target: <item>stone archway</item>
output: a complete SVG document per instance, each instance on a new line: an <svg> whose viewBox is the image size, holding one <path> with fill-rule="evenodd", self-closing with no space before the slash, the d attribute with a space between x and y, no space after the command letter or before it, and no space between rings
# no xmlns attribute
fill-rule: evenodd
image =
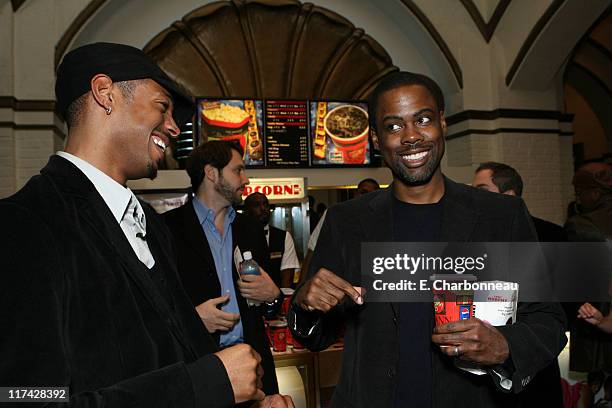
<svg viewBox="0 0 612 408"><path fill-rule="evenodd" d="M343 17L331 11L312 4L289 0L278 1L264 0L254 2L224 1L208 4L189 13L156 36L144 48L173 79L192 95L304 98L322 98L365 99L384 75L398 69L382 46Z"/></svg>

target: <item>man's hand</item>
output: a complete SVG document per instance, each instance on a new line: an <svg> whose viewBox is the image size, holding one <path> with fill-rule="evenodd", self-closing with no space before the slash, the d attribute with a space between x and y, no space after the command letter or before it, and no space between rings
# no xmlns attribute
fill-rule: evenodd
<svg viewBox="0 0 612 408"><path fill-rule="evenodd" d="M579 308L577 317L583 319L587 322L593 325L598 326L600 325L604 317L602 313L596 308L589 303L585 303Z"/></svg>
<svg viewBox="0 0 612 408"><path fill-rule="evenodd" d="M196 310L202 321L205 325L209 333L213 333L218 330L221 331L229 331L240 319L240 314L230 313L226 312L217 308L217 306L226 302L229 300L229 295L219 297L211 299L197 306Z"/></svg>
<svg viewBox="0 0 612 408"><path fill-rule="evenodd" d="M471 319L448 323L444 325L435 327L432 337L432 341L439 345L443 353L453 357L458 357L463 360L478 363L486 366L500 364L507 360L509 353L509 346L504 336L494 327L488 323L472 317Z"/></svg>
<svg viewBox="0 0 612 408"><path fill-rule="evenodd" d="M229 378L234 395L235 403L240 403L245 401L254 400L261 401L266 397L262 389L262 383L263 370L260 365L261 359L259 354L247 344L240 344L222 350L214 354L222 361Z"/></svg>
<svg viewBox="0 0 612 408"><path fill-rule="evenodd" d="M292 400L290 396L280 395L281 394L276 394L271 396L266 396L264 400L258 402L251 406L251 408L295 408Z"/></svg>
<svg viewBox="0 0 612 408"><path fill-rule="evenodd" d="M326 312L344 300L345 296L349 298L355 303L359 305L363 304L363 297L364 289L359 287L355 287L325 268L321 268L311 279L307 281L301 289L297 293L295 297L295 303L303 309L310 311L316 310Z"/></svg>
<svg viewBox="0 0 612 408"><path fill-rule="evenodd" d="M237 281L240 292L244 298L254 300L261 302L273 302L280 294L280 289L275 284L268 274L260 267L260 275L241 275L241 279Z"/></svg>

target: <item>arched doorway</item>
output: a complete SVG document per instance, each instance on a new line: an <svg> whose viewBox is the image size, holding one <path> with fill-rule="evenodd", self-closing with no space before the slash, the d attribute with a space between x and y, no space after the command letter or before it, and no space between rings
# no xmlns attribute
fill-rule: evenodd
<svg viewBox="0 0 612 408"><path fill-rule="evenodd" d="M612 161L612 118L609 113L612 105L612 8L609 8L595 24L576 47L566 67L564 75L564 84L565 106L566 111L574 114L573 128L574 132L574 156L576 165L586 161L601 160Z"/></svg>
<svg viewBox="0 0 612 408"><path fill-rule="evenodd" d="M168 73L192 95L302 98L327 98L362 99L367 97L373 88L383 76L398 69L382 46L360 29L338 14L313 4L294 1L276 2L227 2L210 3L191 12L152 39L144 49Z"/></svg>

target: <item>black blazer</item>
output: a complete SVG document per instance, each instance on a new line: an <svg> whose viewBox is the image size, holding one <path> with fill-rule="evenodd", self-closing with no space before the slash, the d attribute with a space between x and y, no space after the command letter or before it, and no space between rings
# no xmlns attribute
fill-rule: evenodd
<svg viewBox="0 0 612 408"><path fill-rule="evenodd" d="M34 177L16 195L0 201L0 223L6 238L0 248L0 385L5 386L66 386L70 388L70 402L76 406L101 407L192 407L206 405L221 407L232 406L233 392L223 365L216 356L205 354L217 351L214 342L203 328L178 280L169 233L163 222L148 205L142 203L147 217L147 238L157 265L164 274L168 297L162 295L137 257L113 215L91 182L70 162L58 156L52 156L40 175Z"/></svg>
<svg viewBox="0 0 612 408"><path fill-rule="evenodd" d="M221 289L213 257L205 234L200 225L191 200L183 206L164 213L164 217L174 239L176 248L178 269L183 285L189 296L193 305L197 306L207 300L221 296ZM232 271L244 334L244 339L246 343L251 345L262 357L262 366L264 370L264 390L267 395L279 393L273 360L262 319L263 307L248 307L246 301L241 295L236 284L238 273L232 258ZM248 217L237 213L232 225L233 251L237 246L242 252L251 251L254 258L264 270L269 270L266 241L262 225ZM219 345L220 334L216 331L213 336Z"/></svg>
<svg viewBox="0 0 612 408"><path fill-rule="evenodd" d="M312 350L320 350L329 346L335 339L340 319L346 322L342 371L332 401L333 407L392 407L396 389L395 375L399 358L399 305L391 303L367 303L359 307L344 307L349 301L321 316L306 312L293 305L289 317L290 328L297 320L317 322L310 337L301 337L299 332L293 334ZM309 278L323 266L357 286L360 282L361 242L393 242L392 187L333 206L328 212L309 270ZM491 193L456 183L446 178L441 237L440 242L484 242L535 241L535 233L524 204L520 198ZM519 305L516 324L499 328L508 341L511 356L516 370L512 376L514 392L519 392L539 370L548 365L562 349L566 342L563 330L564 318L562 310L555 304L523 304ZM457 369L449 359L432 346L433 360L433 407L495 407L518 406L517 395L500 392L488 376L476 376Z"/></svg>
<svg viewBox="0 0 612 408"><path fill-rule="evenodd" d="M565 232L563 227L546 220L531 216L539 241L544 242L566 242L567 240Z"/></svg>

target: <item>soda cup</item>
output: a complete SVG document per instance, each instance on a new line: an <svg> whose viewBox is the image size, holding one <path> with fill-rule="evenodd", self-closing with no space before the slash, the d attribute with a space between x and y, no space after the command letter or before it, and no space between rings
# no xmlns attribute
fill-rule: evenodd
<svg viewBox="0 0 612 408"><path fill-rule="evenodd" d="M454 291L450 290L444 291L434 291L434 309L436 326L442 325L451 322L470 319L473 315L473 291Z"/></svg>
<svg viewBox="0 0 612 408"><path fill-rule="evenodd" d="M287 326L285 330L285 334L286 342L287 346L293 346L294 342L294 340L291 332L288 326ZM282 316L279 320L286 323L286 319L283 317Z"/></svg>
<svg viewBox="0 0 612 408"><path fill-rule="evenodd" d="M269 321L269 326L272 339L272 347L274 351L279 352L285 352L287 345L286 339L287 327L287 323L279 320Z"/></svg>
<svg viewBox="0 0 612 408"><path fill-rule="evenodd" d="M473 304L474 298L474 294L473 290L439 290L433 289L433 302L436 327L451 322L466 320L473 317L474 311ZM456 275L434 275L431 280L442 280L450 282L457 281L472 281L476 278L472 275Z"/></svg>
<svg viewBox="0 0 612 408"><path fill-rule="evenodd" d="M249 251L244 251L244 259L240 265L240 276L247 275L260 275L259 266L256 261L252 257L252 253ZM261 302L250 299L246 299L248 307L255 306L260 306Z"/></svg>
<svg viewBox="0 0 612 408"><path fill-rule="evenodd" d="M288 313L290 306L291 299L293 295L294 291L294 289L290 288L281 288L281 292L283 293L283 300L280 311L280 315L285 317Z"/></svg>

